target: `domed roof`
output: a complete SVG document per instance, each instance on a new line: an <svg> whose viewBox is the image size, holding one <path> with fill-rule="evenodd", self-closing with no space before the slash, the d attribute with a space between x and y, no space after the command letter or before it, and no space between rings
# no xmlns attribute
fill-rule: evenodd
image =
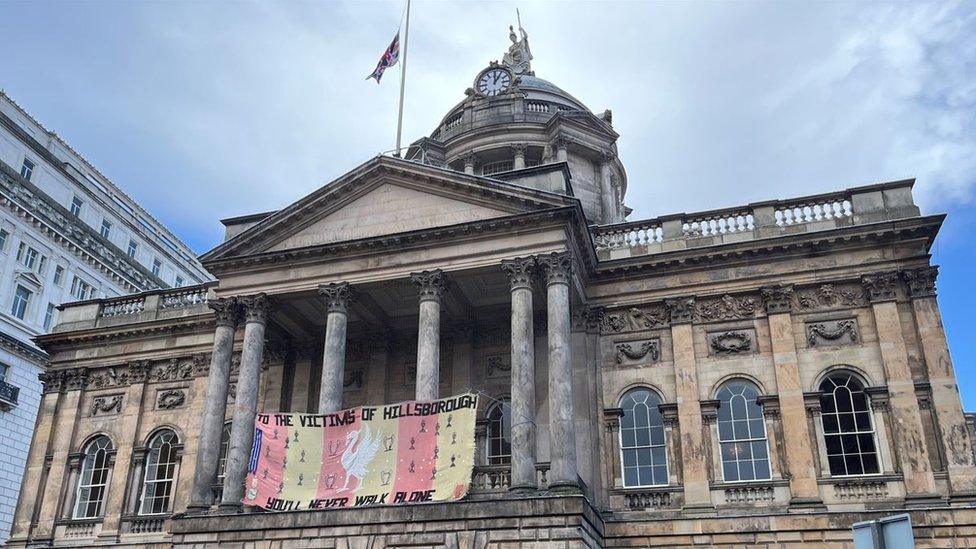
<svg viewBox="0 0 976 549"><path fill-rule="evenodd" d="M519 75L518 82L518 88L525 92L527 99L538 99L562 104L572 108L581 110L588 111L587 107L571 95L547 80L528 74Z"/></svg>

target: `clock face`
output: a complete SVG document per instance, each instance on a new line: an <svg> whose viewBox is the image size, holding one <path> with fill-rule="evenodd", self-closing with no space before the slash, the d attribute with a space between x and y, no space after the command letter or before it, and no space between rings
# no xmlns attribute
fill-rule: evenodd
<svg viewBox="0 0 976 549"><path fill-rule="evenodd" d="M486 71L478 78L477 85L477 90L482 94L486 96L495 96L505 92L509 88L512 78L510 73L506 70L499 68L494 68Z"/></svg>

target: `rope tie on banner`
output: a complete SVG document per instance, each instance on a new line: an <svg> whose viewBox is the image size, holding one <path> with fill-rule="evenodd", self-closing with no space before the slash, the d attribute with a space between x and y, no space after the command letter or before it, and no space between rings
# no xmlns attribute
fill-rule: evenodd
<svg viewBox="0 0 976 549"><path fill-rule="evenodd" d="M480 397L483 397L489 401L500 405L507 408L513 419L514 419L516 413L508 402L495 398L481 390L475 389L469 387L465 390L470 393L473 393ZM532 417L527 416L523 414L519 414L521 421L517 423L512 423L512 427L526 423L538 426L537 425Z"/></svg>

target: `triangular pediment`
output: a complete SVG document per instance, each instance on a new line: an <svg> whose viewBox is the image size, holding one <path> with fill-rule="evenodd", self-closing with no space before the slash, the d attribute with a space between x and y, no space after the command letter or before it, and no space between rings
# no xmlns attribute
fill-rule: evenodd
<svg viewBox="0 0 976 549"><path fill-rule="evenodd" d="M574 198L504 182L386 157L378 157L285 208L267 217L204 255L204 261L334 244L477 222L576 204Z"/></svg>

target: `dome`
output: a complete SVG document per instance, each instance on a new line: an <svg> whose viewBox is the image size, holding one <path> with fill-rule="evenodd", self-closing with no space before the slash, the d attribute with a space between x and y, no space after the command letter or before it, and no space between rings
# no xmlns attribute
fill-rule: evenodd
<svg viewBox="0 0 976 549"><path fill-rule="evenodd" d="M585 105L568 93L549 81L535 76L526 74L519 77L517 86L521 90L526 93L526 99L533 100L542 100L557 103L578 110L589 111Z"/></svg>

